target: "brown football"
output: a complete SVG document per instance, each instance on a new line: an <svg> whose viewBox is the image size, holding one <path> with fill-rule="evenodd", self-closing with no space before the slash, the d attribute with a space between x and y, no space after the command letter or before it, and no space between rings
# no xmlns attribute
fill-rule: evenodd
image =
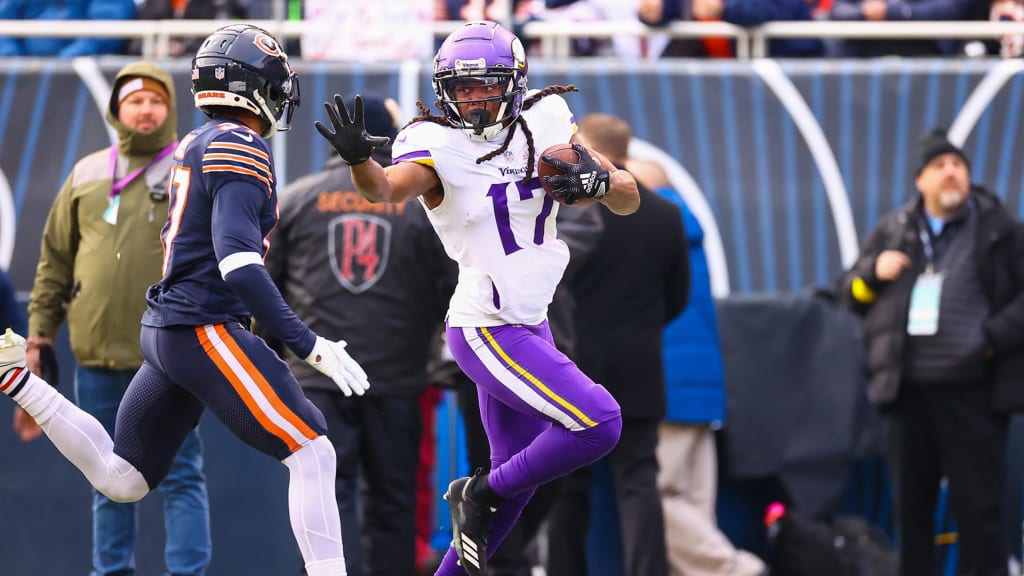
<svg viewBox="0 0 1024 576"><path fill-rule="evenodd" d="M557 144L549 147L543 151L537 169L541 184L546 193L553 198L553 187L544 181L544 176L562 175L562 171L543 160L544 155L551 156L569 163L579 163L579 154L572 148L571 144ZM600 201L592 198L582 198L568 206L577 207L581 207L590 205ZM560 203L564 203L556 198Z"/></svg>

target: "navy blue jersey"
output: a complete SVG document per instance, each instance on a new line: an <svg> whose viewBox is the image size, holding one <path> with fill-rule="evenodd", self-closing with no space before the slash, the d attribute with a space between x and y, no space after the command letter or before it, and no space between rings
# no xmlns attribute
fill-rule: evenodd
<svg viewBox="0 0 1024 576"><path fill-rule="evenodd" d="M263 257L269 245L266 237L279 219L272 161L267 142L258 134L242 124L223 119L213 119L184 137L174 154L175 164L172 171L168 220L161 233L164 248L163 279L147 291L148 308L142 320L143 325L158 327L238 322L248 325L250 310L224 278L235 254L235 260L243 255Z"/></svg>

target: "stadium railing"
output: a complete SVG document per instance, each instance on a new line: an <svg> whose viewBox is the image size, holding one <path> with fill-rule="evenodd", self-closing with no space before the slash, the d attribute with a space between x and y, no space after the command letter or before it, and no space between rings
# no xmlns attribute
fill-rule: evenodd
<svg viewBox="0 0 1024 576"><path fill-rule="evenodd" d="M571 54L571 45L574 38L610 38L620 36L665 36L672 38L728 37L736 41L737 59L761 58L767 55L768 41L775 38L847 38L870 39L906 38L951 39L997 39L1007 35L1024 34L1024 22L959 21L877 22L797 21L768 23L759 27L745 28L722 22L675 22L663 27L650 27L636 21L603 21L574 25L563 22L535 21L523 25L523 37L540 41L540 57L551 58L568 58ZM0 20L0 36L21 37L113 37L141 39L143 56L149 58L166 56L171 37L203 37L224 24L223 20L64 20ZM309 25L307 21L287 20L255 20L249 21L283 38L300 38ZM440 21L432 23L434 37L443 37L461 25L463 21Z"/></svg>

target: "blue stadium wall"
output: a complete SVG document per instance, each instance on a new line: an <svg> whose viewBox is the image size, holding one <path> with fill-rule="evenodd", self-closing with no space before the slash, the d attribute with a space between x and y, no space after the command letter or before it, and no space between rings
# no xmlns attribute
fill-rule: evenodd
<svg viewBox="0 0 1024 576"><path fill-rule="evenodd" d="M530 83L535 89L550 84L576 84L582 91L566 96L578 119L590 112L612 113L626 119L654 157L671 159L673 179L711 232L709 253L717 294L796 293L810 286L829 286L881 215L902 204L913 192L916 136L935 125L952 126L972 161L974 180L995 190L1016 214L1023 214L1021 148L1017 135L1024 77L1021 62L881 60L861 62L685 62L627 65L603 61L531 62ZM5 59L0 62L0 267L8 267L19 291L30 290L38 255L40 234L52 199L77 158L111 143L103 115L110 80L126 60L111 59L71 61ZM0 523L6 528L0 542L0 576L70 576L87 573L90 534L88 486L48 443L19 444L10 430L11 403L0 403ZM286 471L281 465L241 445L215 420L206 416L202 425L211 495L215 550L211 576L297 574L298 556L287 522ZM321 168L330 153L311 127L324 114L321 103L335 93L371 91L396 96L410 118L416 100L434 102L425 63L407 63L401 66L300 63L303 105L294 116L294 131L273 140L281 183ZM160 573L162 537L158 495L144 502L139 554L139 574ZM187 62L166 62L176 81L182 135L204 118L191 109ZM70 392L71 360L61 342L65 394ZM442 454L442 476L462 467L449 454Z"/></svg>

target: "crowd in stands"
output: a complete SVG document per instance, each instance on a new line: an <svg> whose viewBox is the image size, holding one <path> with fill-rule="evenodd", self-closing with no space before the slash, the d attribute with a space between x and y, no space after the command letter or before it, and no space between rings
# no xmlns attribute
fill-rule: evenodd
<svg viewBox="0 0 1024 576"><path fill-rule="evenodd" d="M656 32L645 37L581 38L573 40L573 56L611 56L627 58L690 57L728 58L734 56L735 46L727 37L673 39L656 31L678 21L720 21L748 28L775 21L962 21L967 20L1024 21L1024 0L562 0L433 0L433 19L438 21L479 20L485 19L509 22L518 33L526 23L539 20L578 23L601 21L631 21L650 25ZM277 17L303 18L303 0L221 0L200 2L185 0L0 0L0 19L78 20L171 19L189 18L212 19L269 19ZM884 56L986 56L1019 57L1024 50L1024 37L1015 35L996 40L861 40L775 39L770 42L768 54L773 57L829 57L866 58ZM24 38L0 37L0 56L54 56L69 57L100 54L140 54L141 42L114 38ZM166 56L184 56L194 51L198 38L173 39ZM527 49L536 54L537 45ZM275 11L277 2L284 9Z"/></svg>

